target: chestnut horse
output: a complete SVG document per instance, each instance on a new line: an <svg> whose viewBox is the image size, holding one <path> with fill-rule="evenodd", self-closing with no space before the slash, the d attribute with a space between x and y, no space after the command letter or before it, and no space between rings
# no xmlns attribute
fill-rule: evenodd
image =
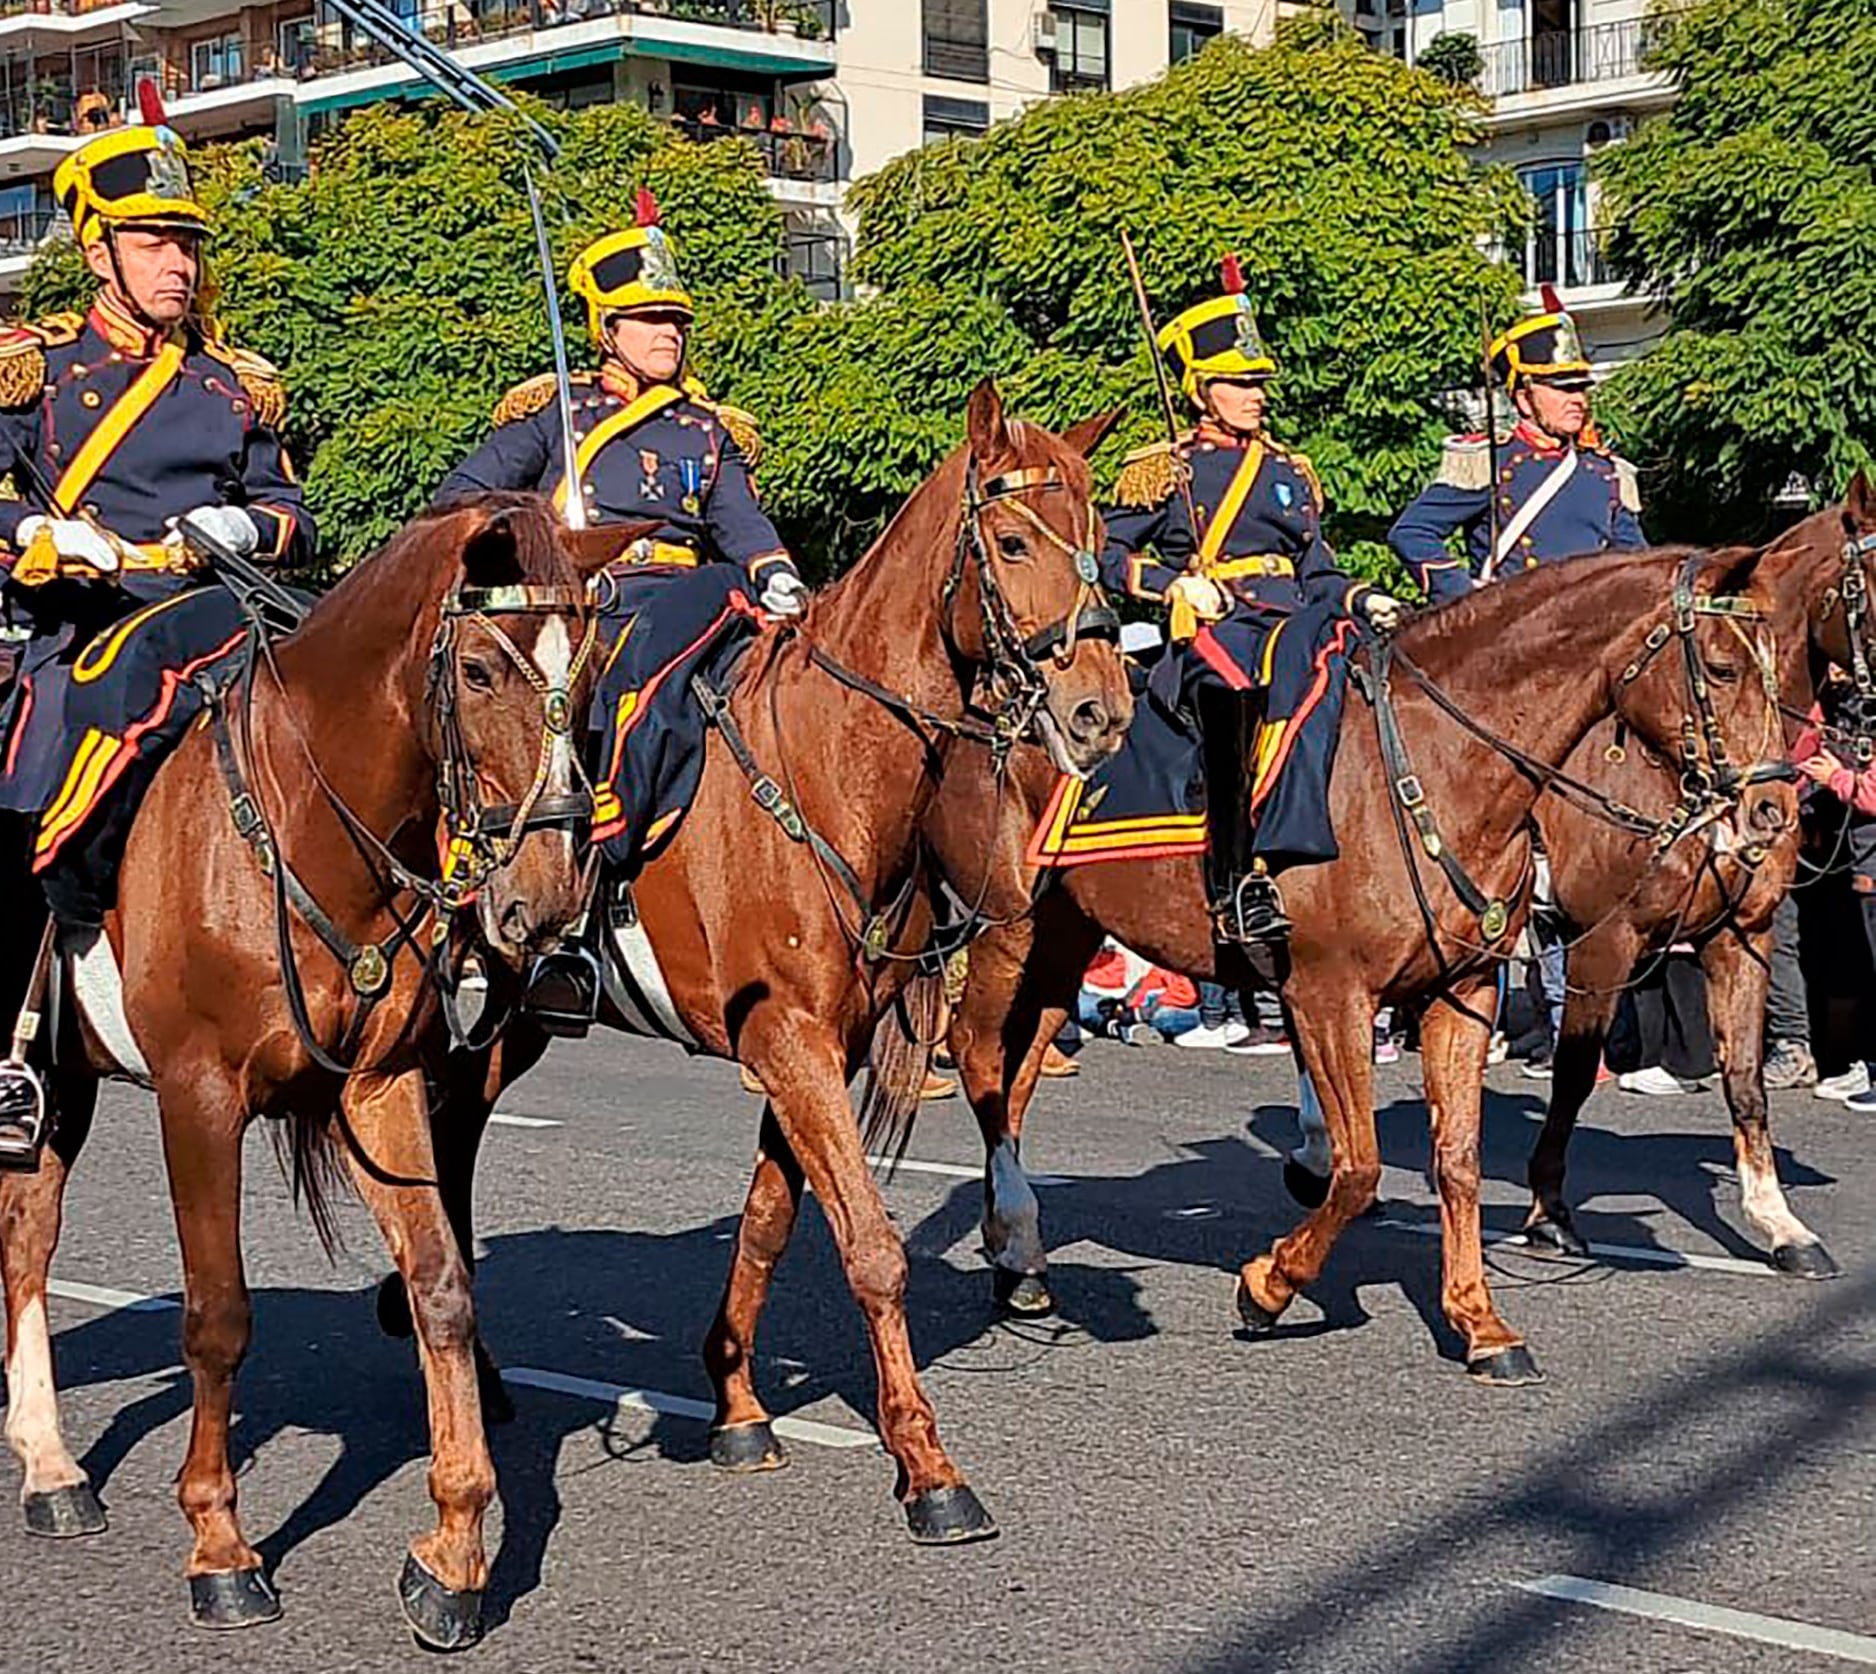
<svg viewBox="0 0 1876 1674"><path fill-rule="evenodd" d="M907 1259L870 1169L848 1090L926 932L919 826L963 731L988 736L973 695L1032 704L1037 731L1060 770L1089 772L1118 747L1132 714L1113 614L1100 605L1091 562L1102 538L1086 458L1113 423L1107 414L1058 436L1006 417L988 382L969 398L966 444L915 492L867 556L813 599L800 623L764 634L730 694L731 734L713 734L699 788L678 834L632 884L637 915L657 956L672 1008L701 1051L748 1065L766 1089L756 1166L720 1311L703 1348L717 1402L710 1457L732 1471L776 1468L786 1457L754 1386L754 1336L771 1273L790 1236L806 1185L820 1202L871 1341L878 1378L878 1422L913 1539L934 1545L990 1537L996 1525L943 1446L913 1358L904 1309ZM462 1247L470 1249L474 1150L496 1095L536 1061L545 1044L531 1027L511 1025L489 1062L458 1067L437 1126ZM757 772L827 847L821 854L750 797ZM402 1300L388 1279L378 1304L386 1329L401 1329Z"/></svg>
<svg viewBox="0 0 1876 1674"><path fill-rule="evenodd" d="M441 881L439 831L449 837L484 945L515 965L554 943L587 896L568 712L582 713L595 674L587 584L545 500L494 495L415 522L319 601L302 627L256 661L159 771L129 835L117 900L102 932L121 979L121 1010L70 1018L60 1045L58 1126L37 1172L0 1176L0 1252L7 1308L8 1441L22 1461L28 1530L61 1536L101 1531L104 1513L60 1432L45 1296L68 1176L87 1135L98 1075L130 1075L155 1087L183 1262L183 1352L194 1382L194 1423L177 1493L195 1538L186 1568L196 1622L223 1629L275 1618L279 1601L239 1523L228 1446L234 1379L251 1335L240 1235L243 1135L257 1115L280 1118L296 1181L327 1233L325 1191L348 1168L412 1294L428 1392L437 1529L411 1543L399 1587L419 1639L449 1649L475 1639L487 1569L481 1525L495 1482L477 1395L472 1288L436 1186L425 1078L449 1043L429 971L433 939L460 901Z"/></svg>
<svg viewBox="0 0 1876 1674"><path fill-rule="evenodd" d="M1535 1247L1579 1258L1590 1253L1574 1227L1564 1194L1567 1148L1583 1105L1592 1090L1619 991L1642 956L1671 942L1694 940L1707 978L1709 1012L1733 1127L1743 1215L1767 1244L1776 1270L1804 1278L1833 1278L1839 1269L1820 1239L1791 1212L1778 1179L1762 1079L1763 1019L1769 978L1773 914L1791 885L1797 864L1798 831L1784 833L1756 864L1679 845L1636 891L1623 888L1623 873L1644 863L1645 845L1547 796L1539 803L1539 821L1551 851L1601 851L1607 862L1556 875L1558 900L1571 923L1591 927L1568 948L1569 983L1546 1120L1528 1165L1533 1201L1525 1232ZM1870 634L1867 609L1854 624L1844 600L1866 595L1840 585L1848 564L1866 572L1872 553L1858 544L1876 536L1876 491L1859 472L1840 506L1828 508L1790 530L1768 550L1758 567L1754 590L1809 605L1809 638L1814 656L1852 666L1851 634ZM1616 741L1599 733L1575 754L1568 768L1622 799L1645 807L1676 795L1679 774L1633 749L1621 765L1606 764L1601 752ZM1786 671L1785 706L1800 711L1811 697L1811 670L1794 657Z"/></svg>
<svg viewBox="0 0 1876 1674"><path fill-rule="evenodd" d="M1419 682L1395 676L1395 711L1443 839L1488 898L1517 903L1495 947L1426 859L1410 860L1395 828L1372 708L1350 704L1330 796L1342 858L1285 874L1285 902L1296 925L1284 994L1303 1059L1322 1094L1334 1141L1335 1174L1323 1205L1294 1234L1243 1268L1239 1308L1252 1331L1267 1330L1292 1296L1316 1276L1339 1230L1371 1201L1380 1170L1371 1103L1370 1024L1377 1005L1432 997L1423 1039L1444 1237L1444 1310L1466 1342L1468 1368L1487 1382L1521 1383L1537 1376L1533 1358L1493 1307L1482 1269L1477 1191L1480 1091L1499 948L1510 948L1529 882L1528 823L1541 777L1468 732ZM951 1041L988 1150L984 1231L1000 1298L1026 1312L1049 1306L1036 1200L1023 1176L1016 1143L1045 1048L1073 1004L1080 975L1105 930L1167 967L1243 987L1251 975L1234 953L1214 947L1198 865L1188 858L1079 866L1039 891L1033 911L978 938ZM1561 761L1612 712L1655 748L1676 748L1689 701L1684 677L1643 652L1688 555L1672 551L1546 567L1412 621L1393 642L1471 723L1541 763ZM969 894L988 863L1010 891L988 910L1016 911L1027 890L1022 850L1054 780L1031 756L1022 763L1020 806L998 816L983 784L954 769L926 827L936 858L957 888ZM1757 678L1719 690L1726 736L1758 741L1768 710ZM1739 681L1739 646L1716 620L1701 617L1691 627L1711 677ZM1758 786L1749 793L1750 814L1774 832L1786 821L1789 792ZM1410 865L1419 871L1433 933L1418 909Z"/></svg>

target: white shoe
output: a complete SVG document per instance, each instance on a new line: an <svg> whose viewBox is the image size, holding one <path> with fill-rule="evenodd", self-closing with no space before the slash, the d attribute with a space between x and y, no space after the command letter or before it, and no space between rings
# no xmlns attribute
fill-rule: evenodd
<svg viewBox="0 0 1876 1674"><path fill-rule="evenodd" d="M1200 1025L1176 1037L1174 1045L1190 1049L1223 1049L1246 1039L1250 1033L1248 1026L1241 1021L1229 1020L1219 1025Z"/></svg>
<svg viewBox="0 0 1876 1674"><path fill-rule="evenodd" d="M1487 1065L1496 1065L1505 1062L1509 1055L1509 1041L1503 1033L1493 1032L1488 1046Z"/></svg>
<svg viewBox="0 0 1876 1674"><path fill-rule="evenodd" d="M1838 1075L1818 1080L1812 1090L1813 1097L1841 1102L1870 1090L1871 1082L1867 1063L1857 1063Z"/></svg>
<svg viewBox="0 0 1876 1674"><path fill-rule="evenodd" d="M1682 1081L1659 1065L1632 1072L1625 1072L1618 1077L1618 1084L1622 1091L1650 1096L1673 1096L1705 1091L1701 1082Z"/></svg>

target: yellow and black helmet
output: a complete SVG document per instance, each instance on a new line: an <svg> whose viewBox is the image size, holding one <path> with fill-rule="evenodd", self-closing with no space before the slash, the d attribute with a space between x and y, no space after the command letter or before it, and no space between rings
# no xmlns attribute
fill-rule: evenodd
<svg viewBox="0 0 1876 1674"><path fill-rule="evenodd" d="M1196 405L1203 405L1204 386L1212 380L1264 380L1276 374L1277 364L1262 339L1236 258L1227 255L1221 265L1224 294L1186 309L1158 331L1156 342L1161 352L1169 358L1184 393Z"/></svg>
<svg viewBox="0 0 1876 1674"><path fill-rule="evenodd" d="M74 235L81 246L100 242L110 229L141 227L181 228L206 236L213 230L208 215L193 195L184 143L168 125L131 127L110 131L87 142L58 165L53 184L55 200L71 220Z"/></svg>
<svg viewBox="0 0 1876 1674"><path fill-rule="evenodd" d="M574 262L570 271L570 288L586 303L590 335L596 344L602 342L606 320L618 315L644 311L681 313L687 319L694 316L694 305L679 276L673 245L658 222L657 208L649 192L641 188L637 200L637 225L603 237L586 247Z"/></svg>
<svg viewBox="0 0 1876 1674"><path fill-rule="evenodd" d="M1568 388L1585 388L1592 382L1592 369L1571 316L1554 304L1542 313L1526 318L1510 328L1493 342L1488 353L1493 377L1511 391L1530 381Z"/></svg>

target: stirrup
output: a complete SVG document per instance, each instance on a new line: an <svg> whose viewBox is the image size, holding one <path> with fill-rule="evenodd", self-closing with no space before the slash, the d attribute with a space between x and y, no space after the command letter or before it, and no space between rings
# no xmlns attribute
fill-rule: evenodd
<svg viewBox="0 0 1876 1674"><path fill-rule="evenodd" d="M1260 871L1236 879L1229 888L1225 898L1213 907L1214 929L1219 941L1227 944L1280 946L1287 942L1292 926L1284 911L1280 894L1273 879Z"/></svg>
<svg viewBox="0 0 1876 1674"><path fill-rule="evenodd" d="M9 1058L0 1062L0 1169L35 1170L38 1166L39 1154L47 1133L49 1107L43 1082L33 1066Z"/></svg>
<svg viewBox="0 0 1876 1674"><path fill-rule="evenodd" d="M570 1038L583 1038L597 1020L602 980L600 963L589 947L571 945L537 957L530 971L521 1007L549 1035Z"/></svg>

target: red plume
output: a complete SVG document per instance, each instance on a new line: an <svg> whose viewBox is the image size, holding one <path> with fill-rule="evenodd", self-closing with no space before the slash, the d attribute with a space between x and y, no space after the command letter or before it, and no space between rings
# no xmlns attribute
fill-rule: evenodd
<svg viewBox="0 0 1876 1674"><path fill-rule="evenodd" d="M1246 286L1239 261L1235 254L1228 253L1222 258L1220 271L1223 291L1229 295L1239 295L1244 293Z"/></svg>
<svg viewBox="0 0 1876 1674"><path fill-rule="evenodd" d="M1564 313L1564 305L1555 287L1549 283L1545 283L1540 286L1540 300L1545 311L1551 313Z"/></svg>
<svg viewBox="0 0 1876 1674"><path fill-rule="evenodd" d="M143 123L152 127L168 126L168 120L157 83L152 77L139 78L137 90L138 106Z"/></svg>
<svg viewBox="0 0 1876 1674"><path fill-rule="evenodd" d="M648 188L641 186L637 189L635 200L635 219L637 227L646 228L658 226L660 222L659 210L655 198Z"/></svg>

